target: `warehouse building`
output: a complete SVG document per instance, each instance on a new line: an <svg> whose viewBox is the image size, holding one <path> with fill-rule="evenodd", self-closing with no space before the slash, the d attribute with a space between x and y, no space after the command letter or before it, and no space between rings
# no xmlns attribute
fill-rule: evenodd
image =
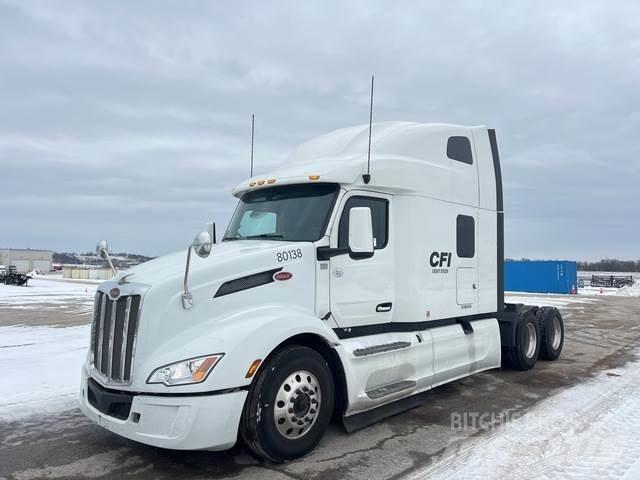
<svg viewBox="0 0 640 480"><path fill-rule="evenodd" d="M15 266L18 273L27 273L33 270L39 270L44 272L48 272L52 269L53 252L48 250L18 249L0 249L0 265L4 265L8 269L11 265Z"/></svg>

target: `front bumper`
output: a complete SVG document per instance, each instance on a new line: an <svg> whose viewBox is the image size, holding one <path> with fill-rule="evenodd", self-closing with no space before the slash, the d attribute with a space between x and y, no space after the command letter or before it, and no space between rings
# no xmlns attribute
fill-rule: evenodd
<svg viewBox="0 0 640 480"><path fill-rule="evenodd" d="M118 435L146 444L164 448L182 450L226 450L236 443L239 423L247 392L244 390L207 395L163 396L138 394L112 393L99 388L104 395L96 402L96 382L92 388L92 402L89 401L89 377L86 367L83 366L80 403L83 413L92 421ZM102 399L101 409L105 411L104 404L109 403L115 406L108 415L96 408ZM117 403L120 397L124 403Z"/></svg>

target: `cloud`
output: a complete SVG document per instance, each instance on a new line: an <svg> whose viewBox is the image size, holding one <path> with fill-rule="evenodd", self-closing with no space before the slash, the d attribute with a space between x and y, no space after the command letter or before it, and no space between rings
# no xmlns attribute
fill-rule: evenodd
<svg viewBox="0 0 640 480"><path fill-rule="evenodd" d="M637 192L640 113L635 99L640 73L640 6L633 3L612 6L607 2L370 2L251 2L238 5L203 2L64 2L0 2L0 209L0 244L70 250L90 250L98 237L109 237L114 248L158 255L182 247L204 223L214 218L225 225L236 203L229 191L248 174L250 112L257 113L256 171L267 171L301 141L333 129L367 122L369 74L376 73L375 119L490 125L497 129L505 180L506 254L513 257L569 258L638 257Z"/></svg>

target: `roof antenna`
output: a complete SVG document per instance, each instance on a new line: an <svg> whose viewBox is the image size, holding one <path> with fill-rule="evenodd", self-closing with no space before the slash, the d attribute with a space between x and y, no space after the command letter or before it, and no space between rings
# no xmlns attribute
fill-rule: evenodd
<svg viewBox="0 0 640 480"><path fill-rule="evenodd" d="M255 124L254 122L255 116L253 113L251 116L251 145L250 166L250 177L254 176L253 175L254 150L254 138Z"/></svg>
<svg viewBox="0 0 640 480"><path fill-rule="evenodd" d="M368 149L367 164L367 173L362 175L364 183L367 184L369 183L371 178L370 171L371 147L372 125L373 98L374 86L374 77L372 74L371 81L370 108L369 129Z"/></svg>

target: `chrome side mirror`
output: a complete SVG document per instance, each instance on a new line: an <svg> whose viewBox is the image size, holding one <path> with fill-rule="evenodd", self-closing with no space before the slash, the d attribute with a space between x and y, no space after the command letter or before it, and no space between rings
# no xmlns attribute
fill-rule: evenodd
<svg viewBox="0 0 640 480"><path fill-rule="evenodd" d="M211 252L213 243L212 236L215 240L215 224L208 224L208 231L200 232L194 239L187 251L184 279L184 290L181 296L183 308L188 309L192 308L193 304L193 298L188 286L189 269L190 265L191 252L194 251L199 257L204 258L208 257Z"/></svg>
<svg viewBox="0 0 640 480"><path fill-rule="evenodd" d="M212 240L211 235L208 231L204 231L197 234L191 246L194 251L199 257L204 258L208 257L211 251L212 247Z"/></svg>
<svg viewBox="0 0 640 480"><path fill-rule="evenodd" d="M356 207L349 210L349 236L348 240L351 258L358 259L370 258L374 253L374 241L372 227L372 219L370 207Z"/></svg>
<svg viewBox="0 0 640 480"><path fill-rule="evenodd" d="M96 255L97 257L102 259L106 259L108 251L108 245L106 240L102 240L97 243L96 250Z"/></svg>

